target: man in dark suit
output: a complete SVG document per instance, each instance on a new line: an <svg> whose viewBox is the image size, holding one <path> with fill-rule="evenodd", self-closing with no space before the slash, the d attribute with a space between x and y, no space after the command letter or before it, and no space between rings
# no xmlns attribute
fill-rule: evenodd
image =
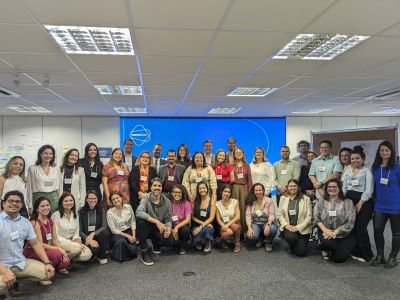
<svg viewBox="0 0 400 300"><path fill-rule="evenodd" d="M167 164L160 166L159 171L159 176L163 183L162 185L163 187L162 191L169 194L172 188L175 184L181 184L182 180L186 167L182 165L176 164L177 158L175 150L169 149L167 155Z"/></svg>
<svg viewBox="0 0 400 300"><path fill-rule="evenodd" d="M157 174L159 174L159 170L160 166L168 164L167 163L167 161L161 158L162 146L161 144L155 144L153 148L153 157L154 167L156 168Z"/></svg>

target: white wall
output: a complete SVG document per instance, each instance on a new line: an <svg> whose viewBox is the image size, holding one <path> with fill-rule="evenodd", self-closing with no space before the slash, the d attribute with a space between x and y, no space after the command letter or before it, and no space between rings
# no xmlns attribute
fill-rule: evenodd
<svg viewBox="0 0 400 300"><path fill-rule="evenodd" d="M115 147L119 146L119 139L120 133L118 117L56 117L26 116L22 117L8 116L0 116L0 121L1 136L0 140L2 145L19 143L34 140L55 143L57 146L56 152L59 154L57 156L59 163L62 158L63 149L76 148L79 150L82 158L85 145L89 142L94 142L99 147Z"/></svg>
<svg viewBox="0 0 400 300"><path fill-rule="evenodd" d="M287 144L290 148L293 155L296 152L297 142L303 139L311 142L311 131L326 131L362 128L368 128L392 126L396 126L400 121L400 117L287 117L286 122L286 138ZM398 131L398 142L400 136Z"/></svg>

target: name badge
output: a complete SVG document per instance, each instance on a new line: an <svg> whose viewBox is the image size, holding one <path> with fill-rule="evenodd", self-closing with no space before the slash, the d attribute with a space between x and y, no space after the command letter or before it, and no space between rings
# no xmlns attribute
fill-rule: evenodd
<svg viewBox="0 0 400 300"><path fill-rule="evenodd" d="M216 175L216 179L218 180L222 180L222 175Z"/></svg>
<svg viewBox="0 0 400 300"><path fill-rule="evenodd" d="M326 168L325 166L320 166L319 169L320 172L325 172Z"/></svg>
<svg viewBox="0 0 400 300"><path fill-rule="evenodd" d="M65 178L64 180L64 184L72 184L72 178Z"/></svg>
<svg viewBox="0 0 400 300"><path fill-rule="evenodd" d="M118 170L117 173L119 176L125 175L124 174L123 170Z"/></svg>
<svg viewBox="0 0 400 300"><path fill-rule="evenodd" d="M296 210L289 210L289 215L292 216L297 214Z"/></svg>
<svg viewBox="0 0 400 300"><path fill-rule="evenodd" d="M282 171L281 169L281 175L287 175L288 171L287 169L283 169Z"/></svg>
<svg viewBox="0 0 400 300"><path fill-rule="evenodd" d="M46 235L46 239L47 241L51 241L52 239L52 234L51 233L47 233Z"/></svg>
<svg viewBox="0 0 400 300"><path fill-rule="evenodd" d="M224 223L228 223L230 220L229 216L225 216L224 218L223 216L223 221Z"/></svg>
<svg viewBox="0 0 400 300"><path fill-rule="evenodd" d="M51 181L45 181L44 184L44 186L52 186L53 184L53 182Z"/></svg>
<svg viewBox="0 0 400 300"><path fill-rule="evenodd" d="M331 210L333 211L329 211L329 217L336 217L337 215L337 214L336 210Z"/></svg>
<svg viewBox="0 0 400 300"><path fill-rule="evenodd" d="M90 177L95 178L97 178L98 174L97 172L91 172L91 173Z"/></svg>
<svg viewBox="0 0 400 300"><path fill-rule="evenodd" d="M258 217L262 216L262 211L260 210L256 210L255 212Z"/></svg>
<svg viewBox="0 0 400 300"><path fill-rule="evenodd" d="M389 181L389 179L387 178L381 178L380 181L380 183L384 185L388 185Z"/></svg>
<svg viewBox="0 0 400 300"><path fill-rule="evenodd" d="M238 180L239 179L245 178L244 177L243 173L238 173L237 178L238 176Z"/></svg>
<svg viewBox="0 0 400 300"><path fill-rule="evenodd" d="M11 232L10 235L11 240L13 241L19 238L19 231L14 231L16 232Z"/></svg>
<svg viewBox="0 0 400 300"><path fill-rule="evenodd" d="M92 232L96 230L96 226L88 226L88 232Z"/></svg>
<svg viewBox="0 0 400 300"><path fill-rule="evenodd" d="M351 183L352 186L359 186L359 182L356 178L355 180L352 180Z"/></svg>
<svg viewBox="0 0 400 300"><path fill-rule="evenodd" d="M198 183L202 181L202 178L200 177L196 177L196 183Z"/></svg>
<svg viewBox="0 0 400 300"><path fill-rule="evenodd" d="M207 211L205 210L201 210L200 213L201 218L202 217L206 217L207 215Z"/></svg>
<svg viewBox="0 0 400 300"><path fill-rule="evenodd" d="M175 177L173 176L168 176L167 180L172 182L173 180L174 182Z"/></svg>
<svg viewBox="0 0 400 300"><path fill-rule="evenodd" d="M173 215L172 217L172 221L175 222L179 220L178 217L179 216Z"/></svg>
<svg viewBox="0 0 400 300"><path fill-rule="evenodd" d="M140 181L145 182L147 182L147 176L141 176L140 179Z"/></svg>

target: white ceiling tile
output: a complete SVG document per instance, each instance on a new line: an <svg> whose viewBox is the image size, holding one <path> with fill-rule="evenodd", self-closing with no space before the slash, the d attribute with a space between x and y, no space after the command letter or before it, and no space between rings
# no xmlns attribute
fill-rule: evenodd
<svg viewBox="0 0 400 300"><path fill-rule="evenodd" d="M115 72L134 73L138 73L135 56L105 55L80 55L76 54L74 55L70 55L71 58L76 64L83 72Z"/></svg>
<svg viewBox="0 0 400 300"><path fill-rule="evenodd" d="M64 102L61 98L53 94L45 94L41 95L23 95L22 98L28 101L30 101L38 104L41 105L43 105L39 103L54 102Z"/></svg>
<svg viewBox="0 0 400 300"><path fill-rule="evenodd" d="M145 88L149 86L187 86L191 81L193 77L192 75L180 74L144 74L143 77Z"/></svg>
<svg viewBox="0 0 400 300"><path fill-rule="evenodd" d="M27 24L32 24L35 22L29 14L19 2L20 1L10 0L2 0L1 3L0 16L1 23Z"/></svg>
<svg viewBox="0 0 400 300"><path fill-rule="evenodd" d="M333 0L325 1L314 0L302 1L280 0L278 6L275 1L269 0L240 0L235 2L234 6L227 17L223 25L223 29L236 30L278 31L283 32L297 32L308 23L310 19L317 17L321 12L334 2Z"/></svg>
<svg viewBox="0 0 400 300"><path fill-rule="evenodd" d="M296 80L287 86L289 88L310 88L321 89L326 87L339 81L344 78L337 76L303 76L305 77L300 77Z"/></svg>
<svg viewBox="0 0 400 300"><path fill-rule="evenodd" d="M371 68L364 72L364 73L360 74L360 76L367 77L400 77L400 62L391 62L387 63L383 63L377 66L378 67Z"/></svg>
<svg viewBox="0 0 400 300"><path fill-rule="evenodd" d="M200 97L200 98L205 97L219 97L227 95L228 91L229 93L231 89L230 87L200 87L195 84L195 86L190 90L189 97L197 98Z"/></svg>
<svg viewBox="0 0 400 300"><path fill-rule="evenodd" d="M384 79L372 77L347 77L349 78L345 78L340 82L331 86L332 88L347 89L349 88L360 89L366 88L380 84L388 81L388 79Z"/></svg>
<svg viewBox="0 0 400 300"><path fill-rule="evenodd" d="M221 31L218 35L216 40L209 53L209 56L213 57L242 58L248 57L252 58L263 57L271 57L290 41L295 35L290 33L270 32L250 32L228 31Z"/></svg>
<svg viewBox="0 0 400 300"><path fill-rule="evenodd" d="M204 0L200 1L194 0L187 0L183 1L177 0L162 1L156 0L131 0L132 5L132 14L135 28L136 27L180 28L203 29L212 29L216 28L226 9L230 1L226 0L221 0L217 1L211 0ZM149 7L153 7L157 9L149 9Z"/></svg>
<svg viewBox="0 0 400 300"><path fill-rule="evenodd" d="M396 24L398 25L395 25L386 30L379 34L381 36L391 36L400 37L400 24Z"/></svg>
<svg viewBox="0 0 400 300"><path fill-rule="evenodd" d="M207 57L201 70L202 73L209 74L214 74L212 73L221 74L248 74L252 72L258 65L262 63L262 58L223 58Z"/></svg>
<svg viewBox="0 0 400 300"><path fill-rule="evenodd" d="M63 72L76 71L75 67L67 59L64 54L47 54L31 53L27 54L21 53L0 53L1 58L6 60L10 63L15 66L16 70L20 72L59 72Z"/></svg>
<svg viewBox="0 0 400 300"><path fill-rule="evenodd" d="M244 79L246 77L243 75L213 75L201 73L197 78L196 81L196 85L200 87L201 86L205 87L210 86L216 87L218 86L231 88L232 89Z"/></svg>
<svg viewBox="0 0 400 300"><path fill-rule="evenodd" d="M367 35L374 35L399 21L400 2L396 0L382 0L378 1L372 0L347 0L345 1L336 1L332 7L304 29L304 33L317 33L321 32L332 33L354 34Z"/></svg>
<svg viewBox="0 0 400 300"><path fill-rule="evenodd" d="M261 75L257 75L259 76L254 76L249 79L242 84L241 85L241 86L252 87L261 87L278 88L287 84L295 80L297 77L291 76L293 77L287 76L281 76Z"/></svg>
<svg viewBox="0 0 400 300"><path fill-rule="evenodd" d="M179 99L179 100L183 97L185 92L186 92L186 87L155 87L147 86L145 89L146 95L157 95L170 98Z"/></svg>
<svg viewBox="0 0 400 300"><path fill-rule="evenodd" d="M77 0L60 1L46 0L22 0L31 12L38 20L41 24L58 25L69 25L90 26L113 27L128 27L127 14L124 0L115 0L111 1L105 0L87 0L83 1Z"/></svg>
<svg viewBox="0 0 400 300"><path fill-rule="evenodd" d="M199 31L193 30L165 30L143 29L137 29L135 32L136 40L140 55L155 55L178 56L193 56L198 57L204 54L213 32L210 30L203 30Z"/></svg>
<svg viewBox="0 0 400 300"><path fill-rule="evenodd" d="M122 73L100 72L87 72L89 73L85 73L85 74L94 85L125 85L140 86L141 84L139 75L135 73Z"/></svg>
<svg viewBox="0 0 400 300"><path fill-rule="evenodd" d="M42 83L47 78L48 78L50 87L53 85L78 85L83 83L87 80L82 76L82 74L78 72L66 72L56 73L52 72L46 73L39 72L41 73L35 73L27 72L26 74L33 78L35 80Z"/></svg>
<svg viewBox="0 0 400 300"><path fill-rule="evenodd" d="M277 60L271 59L262 67L257 71L257 74L283 75L290 75L294 76L305 75L312 70L317 68L327 62L322 61L302 60Z"/></svg>
<svg viewBox="0 0 400 300"><path fill-rule="evenodd" d="M142 73L195 73L196 70L200 62L200 57L188 57L166 56L146 56L140 55L140 62Z"/></svg>
<svg viewBox="0 0 400 300"><path fill-rule="evenodd" d="M89 86L65 85L60 85L58 86L54 86L53 85L52 90L58 94L68 96L74 96L85 95L81 98L83 99L89 96L96 96L100 97L100 95L93 86Z"/></svg>

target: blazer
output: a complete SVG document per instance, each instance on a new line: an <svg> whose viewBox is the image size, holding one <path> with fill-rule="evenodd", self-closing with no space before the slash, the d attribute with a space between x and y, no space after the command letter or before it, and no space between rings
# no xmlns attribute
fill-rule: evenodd
<svg viewBox="0 0 400 300"><path fill-rule="evenodd" d="M298 219L296 227L298 228L300 234L305 235L311 233L312 205L309 196L303 195L299 202L299 210ZM283 231L285 226L289 224L289 217L288 208L290 197L283 194L280 199L280 205L278 211L278 216L280 224L280 230Z"/></svg>
<svg viewBox="0 0 400 300"><path fill-rule="evenodd" d="M134 211L136 211L136 210L139 205L140 201L138 197L138 193L140 190L140 170L139 166L133 166L129 176L128 182L129 182L130 199L130 203ZM157 177L157 173L155 167L150 166L149 169L149 192L150 190L151 180Z"/></svg>
<svg viewBox="0 0 400 300"><path fill-rule="evenodd" d="M78 172L73 171L72 175L71 192L75 199L76 210L79 211L79 209L83 207L85 203L86 193L86 181L85 172L83 168L82 167L78 167ZM66 172L62 172L61 175L60 186L59 191L59 195L62 195L63 191L64 177L64 173Z"/></svg>
<svg viewBox="0 0 400 300"><path fill-rule="evenodd" d="M177 183L181 184L182 182L183 176L186 169L186 167L182 165L176 164L175 167L175 176L177 180ZM168 176L167 169L168 165L161 165L159 168L159 176L162 180L164 182L166 181Z"/></svg>

